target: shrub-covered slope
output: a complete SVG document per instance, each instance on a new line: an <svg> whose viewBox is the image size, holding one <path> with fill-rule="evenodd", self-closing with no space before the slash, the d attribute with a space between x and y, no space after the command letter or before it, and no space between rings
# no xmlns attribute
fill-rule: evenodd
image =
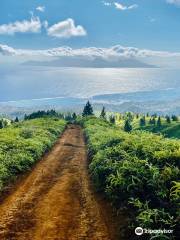
<svg viewBox="0 0 180 240"><path fill-rule="evenodd" d="M62 120L51 118L41 118L33 120L25 121L11 125L11 126L0 130L0 190L2 190L5 184L13 177L27 170L48 150L49 150L59 135L64 129L66 124L64 120Z"/></svg>
<svg viewBox="0 0 180 240"><path fill-rule="evenodd" d="M179 169L180 159L180 141L167 139L147 132L139 131L131 133L127 133L121 130L117 127L97 118L86 118L83 123L88 142L89 152L91 158L90 171L98 189L102 190L114 204L117 209L125 205L134 213L132 218L132 226L140 226L149 229L174 229L174 236L176 235L177 225L179 221L178 217L180 213L179 209L180 189L178 180L180 175ZM154 234L158 239L174 239L172 234L167 234L165 238L165 234Z"/></svg>
<svg viewBox="0 0 180 240"><path fill-rule="evenodd" d="M176 123L172 123L168 125L169 124L164 124L160 127L159 128L157 127L148 126L141 129L148 131L156 133L160 133L164 135L165 137L172 138L176 138L180 139L180 123L178 122Z"/></svg>

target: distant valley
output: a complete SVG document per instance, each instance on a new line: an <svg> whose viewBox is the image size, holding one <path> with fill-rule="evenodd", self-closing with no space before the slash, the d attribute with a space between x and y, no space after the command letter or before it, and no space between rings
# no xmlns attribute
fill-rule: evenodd
<svg viewBox="0 0 180 240"><path fill-rule="evenodd" d="M180 114L180 89L170 89L168 90L146 91L142 91L129 93L109 94L99 95L93 96L89 98L77 98L63 97L49 98L17 101L3 102L0 103L0 111L2 115L9 115L13 117L18 116L22 116L26 113L29 113L35 110L44 110L52 108L58 110L65 111L63 112L73 111L80 112L83 106L87 100L91 101L93 105L95 110L99 111L104 105L108 111L126 112L128 111L140 113L146 112L153 113L157 113L162 115L167 114Z"/></svg>

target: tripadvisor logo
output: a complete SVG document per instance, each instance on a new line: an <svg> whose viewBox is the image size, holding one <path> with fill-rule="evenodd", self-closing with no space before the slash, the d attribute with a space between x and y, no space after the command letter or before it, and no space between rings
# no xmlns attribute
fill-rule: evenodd
<svg viewBox="0 0 180 240"><path fill-rule="evenodd" d="M143 234L143 229L141 227L137 227L135 230L135 234L140 236L141 235Z"/></svg>
<svg viewBox="0 0 180 240"><path fill-rule="evenodd" d="M159 230L146 229L146 228L144 229L140 227L137 227L135 230L135 234L139 236L145 234L172 234L173 232L173 230L167 229L162 229L164 230L158 229Z"/></svg>

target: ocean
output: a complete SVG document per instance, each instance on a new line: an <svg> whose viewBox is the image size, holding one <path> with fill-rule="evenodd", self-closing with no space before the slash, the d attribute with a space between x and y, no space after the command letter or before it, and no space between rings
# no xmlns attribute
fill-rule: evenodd
<svg viewBox="0 0 180 240"><path fill-rule="evenodd" d="M145 68L123 68L119 69L105 68L107 69L99 68L69 68L47 67L33 67L21 66L23 67L9 68L11 69L6 68L5 70L0 67L0 102L25 100L40 99L53 99L65 97L66 98L89 98L96 95L120 93L129 93L143 91L169 90L170 91L175 89L180 92L180 69Z"/></svg>

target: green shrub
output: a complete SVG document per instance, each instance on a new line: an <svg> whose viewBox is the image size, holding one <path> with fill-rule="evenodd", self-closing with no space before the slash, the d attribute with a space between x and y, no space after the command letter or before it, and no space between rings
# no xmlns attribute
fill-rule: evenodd
<svg viewBox="0 0 180 240"><path fill-rule="evenodd" d="M135 216L132 219L132 224L134 227L141 226L145 228L156 229L176 229L177 227L179 212L179 182L180 173L179 169L180 159L180 141L170 139L166 139L162 136L158 136L144 131L135 131L131 133L126 133L116 126L112 125L101 119L93 118L88 118L80 121L83 126L84 126L91 158L90 169L91 174L98 189L104 192L117 209L124 205L134 209ZM173 239L172 235L164 235L160 236L156 234L152 236L157 239Z"/></svg>
<svg viewBox="0 0 180 240"><path fill-rule="evenodd" d="M22 132L21 130L20 136L26 139L31 138L32 138L34 133L33 130L34 129L22 129Z"/></svg>
<svg viewBox="0 0 180 240"><path fill-rule="evenodd" d="M13 177L17 175L30 169L33 164L47 151L51 148L54 143L59 135L64 130L66 123L64 120L59 120L51 118L45 117L47 118L42 118L20 122L15 124L11 126L0 130L0 190L2 190L6 183Z"/></svg>

